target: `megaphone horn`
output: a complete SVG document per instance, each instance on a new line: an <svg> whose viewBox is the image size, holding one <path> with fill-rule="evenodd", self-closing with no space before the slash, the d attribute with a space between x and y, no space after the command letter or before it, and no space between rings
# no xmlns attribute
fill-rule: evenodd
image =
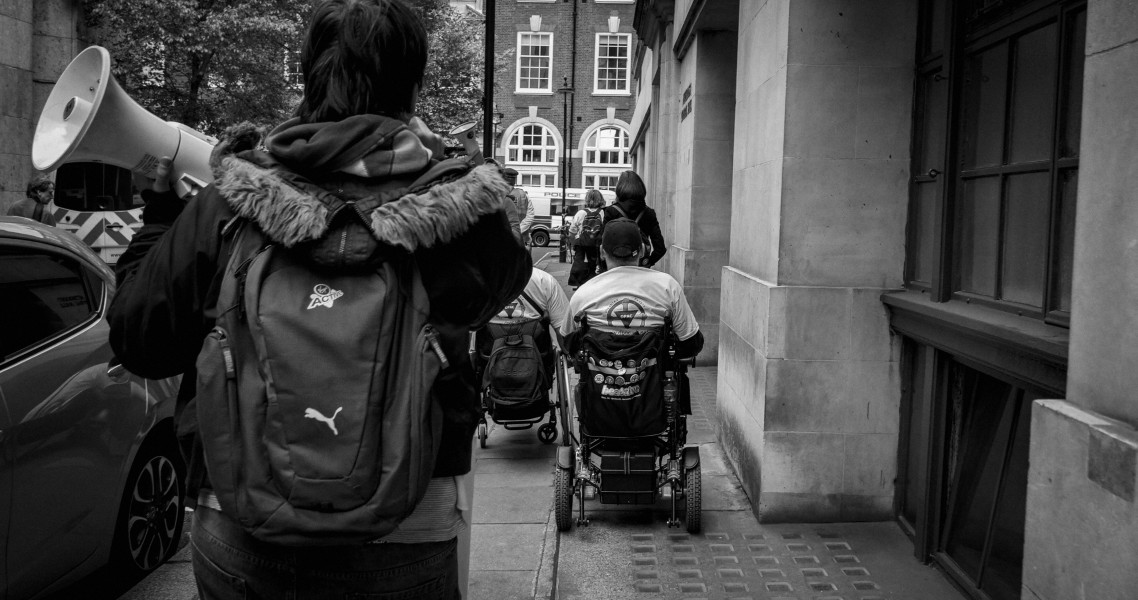
<svg viewBox="0 0 1138 600"><path fill-rule="evenodd" d="M96 162L112 164L153 178L160 156L171 157L175 189L183 197L213 181L209 157L216 140L181 124L165 121L141 107L124 92L110 73L111 60L108 50L99 46L91 46L76 56L61 75L49 95L36 127L32 148L32 163L39 171L51 171L69 162Z"/></svg>

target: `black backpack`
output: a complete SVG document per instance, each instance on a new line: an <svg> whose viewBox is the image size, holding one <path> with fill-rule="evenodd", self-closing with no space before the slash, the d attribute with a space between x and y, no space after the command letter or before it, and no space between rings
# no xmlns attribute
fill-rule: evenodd
<svg viewBox="0 0 1138 600"><path fill-rule="evenodd" d="M442 411L430 391L439 372L448 366L434 327L428 321L429 301L414 260L396 258L367 271L317 270L297 252L271 242L254 223L238 217L222 233L231 251L221 282L216 323L197 358L197 413L210 480L222 509L259 540L282 545L338 545L369 542L389 533L415 508L430 481L442 433Z"/></svg>
<svg viewBox="0 0 1138 600"><path fill-rule="evenodd" d="M641 233L642 243L645 249L643 255L640 257L642 261L652 254L653 246L651 239L640 225L640 220L647 211L647 208L639 213L633 221L636 223ZM625 218L630 218L624 210L619 205L615 204L612 206Z"/></svg>
<svg viewBox="0 0 1138 600"><path fill-rule="evenodd" d="M542 328L549 328L547 313L523 291L522 296L540 315L538 319L508 324L486 324L486 332L493 341L483 375L482 385L495 404L508 407L521 406L546 400L551 381L536 341Z"/></svg>
<svg viewBox="0 0 1138 600"><path fill-rule="evenodd" d="M577 236L576 245L587 247L599 247L601 239L601 231L603 223L603 211L600 209L584 209L586 213Z"/></svg>

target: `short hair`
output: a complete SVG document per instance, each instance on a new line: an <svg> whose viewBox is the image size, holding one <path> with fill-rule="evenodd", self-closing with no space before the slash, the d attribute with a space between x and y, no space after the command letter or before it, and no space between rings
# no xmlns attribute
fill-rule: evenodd
<svg viewBox="0 0 1138 600"><path fill-rule="evenodd" d="M40 173L33 176L29 181L26 188L26 196L29 198L36 198L38 193L49 186L54 187L54 183L48 175Z"/></svg>
<svg viewBox="0 0 1138 600"><path fill-rule="evenodd" d="M586 207L592 209L604 207L605 201L603 194L598 190L594 189L590 189L586 194L585 203Z"/></svg>
<svg viewBox="0 0 1138 600"><path fill-rule="evenodd" d="M338 121L354 115L375 114L394 116L413 111L415 102L415 88L422 83L428 52L427 32L419 17L401 0L326 0L315 8L308 26L301 54L301 66L304 83L304 97L296 113L302 122Z"/></svg>
<svg viewBox="0 0 1138 600"><path fill-rule="evenodd" d="M618 200L644 200L646 196L646 188L641 178L633 170L625 170L620 175L615 188L615 192Z"/></svg>

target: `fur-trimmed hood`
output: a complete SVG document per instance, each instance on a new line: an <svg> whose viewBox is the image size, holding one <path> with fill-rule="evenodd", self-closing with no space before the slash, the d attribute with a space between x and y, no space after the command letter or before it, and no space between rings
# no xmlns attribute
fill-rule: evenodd
<svg viewBox="0 0 1138 600"><path fill-rule="evenodd" d="M503 210L503 199L510 189L497 167L485 164L472 169L457 160L439 164L418 181L403 189L385 189L378 185L375 195L354 200L342 198L308 181L304 177L277 167L268 155L257 152L223 158L217 170L216 187L237 215L256 223L268 238L287 247L327 240L331 231L347 225L336 216L344 209L356 210L364 227L343 229L351 238L328 241L342 250L346 244L359 254L361 245L374 248L374 242L398 247L410 252L447 243L466 231L483 216ZM365 234L373 240L357 239Z"/></svg>

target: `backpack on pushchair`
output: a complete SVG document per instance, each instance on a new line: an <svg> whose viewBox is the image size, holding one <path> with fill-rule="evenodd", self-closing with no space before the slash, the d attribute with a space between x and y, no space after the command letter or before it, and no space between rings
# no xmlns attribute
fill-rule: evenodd
<svg viewBox="0 0 1138 600"><path fill-rule="evenodd" d="M551 401L550 392L555 359L549 329L550 323L547 313L524 291L520 299L526 302L539 313L537 318L511 320L507 322L491 322L474 334L475 364L478 365L482 414L477 432L481 447L485 448L488 435L487 416L508 430L527 429L540 422L548 416L548 422L538 428L538 439L547 444L556 440L556 403Z"/></svg>

